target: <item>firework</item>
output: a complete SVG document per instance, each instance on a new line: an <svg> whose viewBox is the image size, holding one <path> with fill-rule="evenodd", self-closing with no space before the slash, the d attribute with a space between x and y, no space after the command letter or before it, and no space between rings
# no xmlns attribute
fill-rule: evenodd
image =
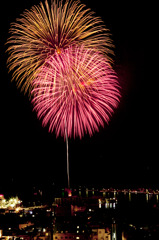
<svg viewBox="0 0 159 240"><path fill-rule="evenodd" d="M101 54L89 49L82 47L75 46L62 50L60 54L56 53L48 58L40 69L33 83L33 101L34 108L37 112L38 117L43 119L43 126L49 125L49 132L55 131L57 136L60 135L65 137L65 131L67 131L68 137L75 137L79 136L81 139L84 133L89 133L90 137L94 131L98 131L100 126L104 126L104 122L108 122L114 110L117 106L120 98L119 87L116 75L109 63L105 61L105 58L101 56Z"/></svg>
<svg viewBox="0 0 159 240"><path fill-rule="evenodd" d="M31 84L40 68L45 64L45 59L53 59L54 54L60 54L62 50L74 45L84 45L85 48L93 49L95 52L99 52L105 56L107 60L111 61L111 57L113 53L112 49L113 45L111 40L109 31L104 25L101 18L94 16L94 13L90 9L86 9L84 4L81 4L80 1L70 1L66 0L65 4L64 4L55 0L51 2L51 7L46 0L45 4L41 3L37 6L33 6L30 11L26 10L19 19L11 25L10 31L11 35L7 42L9 55L8 62L9 71L13 71L13 78L24 93L28 92L30 94L33 85Z"/></svg>

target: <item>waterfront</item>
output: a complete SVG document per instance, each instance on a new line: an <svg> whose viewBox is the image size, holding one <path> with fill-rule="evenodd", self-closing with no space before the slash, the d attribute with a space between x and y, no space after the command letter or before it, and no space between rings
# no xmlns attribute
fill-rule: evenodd
<svg viewBox="0 0 159 240"><path fill-rule="evenodd" d="M0 205L1 210L0 217L0 239L41 239L46 240L55 239L59 240L63 239L106 240L114 240L159 239L159 194L158 190L144 189L132 190L128 189L99 189L91 188L91 189L79 187L71 191L67 189L63 189L56 194L52 202L48 203L43 201L42 196L42 192L38 191L39 194L34 194L33 202L25 202L25 204L17 198L17 200L6 200L2 194L1 196Z"/></svg>

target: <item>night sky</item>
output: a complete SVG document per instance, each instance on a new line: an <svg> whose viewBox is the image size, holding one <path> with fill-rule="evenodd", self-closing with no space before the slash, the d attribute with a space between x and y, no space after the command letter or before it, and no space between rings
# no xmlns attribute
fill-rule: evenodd
<svg viewBox="0 0 159 240"><path fill-rule="evenodd" d="M156 159L153 153L151 132L150 111L148 105L149 99L145 87L148 83L145 77L144 61L145 57L144 47L145 43L144 35L145 21L142 7L133 1L128 1L126 6L123 1L102 1L82 0L82 2L95 11L97 16L101 16L106 26L110 29L115 46L115 62L114 67L118 75L120 83L122 87L122 99L109 124L100 129L99 133L95 133L91 138L86 135L82 140L76 139L69 140L70 173L71 183L72 186L78 185L116 187L129 187L134 186L141 187L148 186L157 187L158 183ZM32 111L32 106L27 96L24 96L16 86L15 82L11 82L11 74L8 74L6 64L7 57L5 44L8 34L10 23L14 21L26 9L30 9L31 6L40 2L37 0L20 1L16 0L11 2L3 1L1 8L4 13L1 21L2 25L0 37L1 39L1 49L0 53L1 69L1 157L0 191L9 191L14 188L22 191L35 185L41 184L46 186L53 183L59 186L67 186L66 165L66 145L62 138L56 138L55 134L48 133L48 129L41 126L41 122L36 118L36 113Z"/></svg>

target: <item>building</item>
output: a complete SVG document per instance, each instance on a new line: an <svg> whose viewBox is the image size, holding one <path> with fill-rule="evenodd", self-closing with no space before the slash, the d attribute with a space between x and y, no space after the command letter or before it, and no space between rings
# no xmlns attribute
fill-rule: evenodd
<svg viewBox="0 0 159 240"><path fill-rule="evenodd" d="M106 229L92 229L91 240L111 240L111 234L108 228Z"/></svg>
<svg viewBox="0 0 159 240"><path fill-rule="evenodd" d="M83 234L69 233L55 233L53 236L53 240L86 240L86 238Z"/></svg>

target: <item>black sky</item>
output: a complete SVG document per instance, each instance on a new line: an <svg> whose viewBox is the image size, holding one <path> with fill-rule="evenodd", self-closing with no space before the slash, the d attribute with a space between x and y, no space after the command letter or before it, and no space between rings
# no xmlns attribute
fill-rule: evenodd
<svg viewBox="0 0 159 240"><path fill-rule="evenodd" d="M157 186L158 182L156 165L154 157L152 153L152 140L150 137L151 124L148 118L147 104L149 100L146 93L145 87L146 83L144 66L145 52L145 40L144 38L145 20L142 7L133 1L128 1L126 5L121 1L83 0L82 2L95 11L97 16L101 16L105 24L111 31L115 46L115 62L114 67L119 77L122 88L122 98L119 107L115 112L109 126L105 125L105 129L101 128L99 133L95 133L93 137L85 136L82 140L76 139L69 140L70 170L71 184L110 186L123 186L128 187L135 184L139 187L148 185ZM66 149L65 144L62 138L56 139L55 135L48 133L47 128L43 128L40 121L36 117L36 113L32 111L32 106L27 96L25 96L17 90L15 82L11 83L11 75L7 73L6 61L7 57L5 44L8 34L10 23L14 21L25 9L29 9L33 4L38 4L38 0L32 0L22 1L16 0L10 2L6 1L2 3L3 15L2 19L1 40L1 123L1 162L0 191L10 189L13 185L19 188L28 187L37 184L48 183L53 182L57 185L67 185L66 170Z"/></svg>

